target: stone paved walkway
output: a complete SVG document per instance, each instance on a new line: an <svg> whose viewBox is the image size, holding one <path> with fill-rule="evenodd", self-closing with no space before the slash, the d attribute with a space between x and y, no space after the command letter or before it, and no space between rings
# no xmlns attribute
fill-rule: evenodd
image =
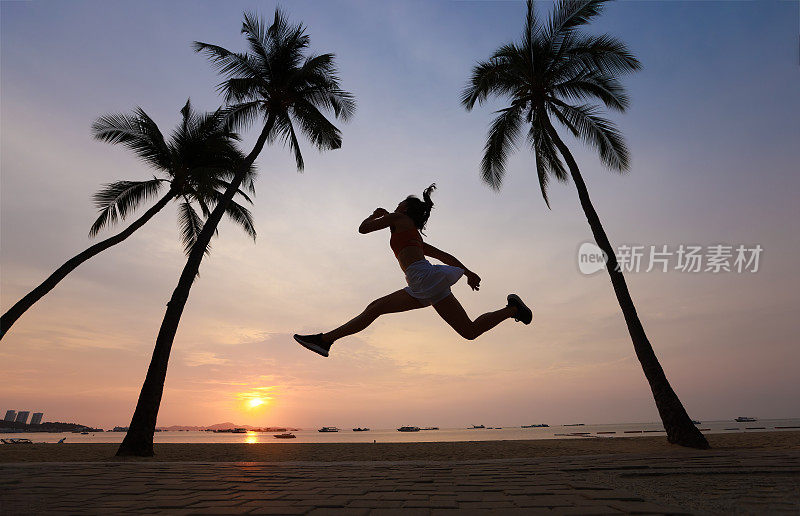
<svg viewBox="0 0 800 516"><path fill-rule="evenodd" d="M703 451L679 456L610 455L461 462L239 463L33 463L0 465L0 510L1 514L124 513L209 514L289 514L330 515L503 514L753 514L800 513L800 451Z"/></svg>

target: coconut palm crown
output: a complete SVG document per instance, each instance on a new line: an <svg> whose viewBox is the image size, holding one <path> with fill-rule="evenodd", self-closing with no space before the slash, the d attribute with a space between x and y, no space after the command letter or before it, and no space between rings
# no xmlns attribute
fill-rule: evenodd
<svg viewBox="0 0 800 516"><path fill-rule="evenodd" d="M185 253L190 251L203 225L203 221L221 198L236 170L245 157L233 142L240 137L227 126L222 109L209 113L196 113L188 100L181 110L182 121L173 131L168 142L163 136L155 122L139 107L131 114L109 114L98 118L92 126L92 134L96 139L114 144L122 144L130 149L144 162L163 176L143 181L117 181L106 185L93 196L99 215L88 234L93 238L105 227L123 220L140 205L159 194L165 185L169 185L170 192L179 202L179 224ZM251 212L233 200L226 208L226 215L255 240L256 235ZM242 186L254 194L255 166L250 165ZM240 189L238 194L251 204L251 198Z"/></svg>
<svg viewBox="0 0 800 516"><path fill-rule="evenodd" d="M559 0L546 23L537 17L533 1L528 0L524 31L521 40L503 45L487 60L476 65L460 100L468 111L493 95L508 99L511 105L498 111L490 127L481 164L482 177L492 188L499 189L503 180L507 158L525 125L528 129L527 140L535 156L537 171L542 194L548 206L547 186L552 176L563 182L569 178L550 132L551 120L555 120L575 136L598 151L601 161L612 170L625 171L629 166L629 153L622 136L612 122L600 116L600 106L588 102L599 101L608 109L621 112L628 108L629 100L616 76L638 70L641 64L628 50L625 44L610 35L587 35L578 30L601 13L604 0Z"/></svg>
<svg viewBox="0 0 800 516"><path fill-rule="evenodd" d="M262 118L268 127L266 142L280 139L289 146L294 155L298 170L303 171L304 163L297 136L297 128L320 150L339 149L342 142L340 130L325 117L322 111L331 112L336 118L347 121L356 110L353 95L341 89L333 53L306 54L310 39L303 24L291 25L281 10L276 8L273 23L268 26L254 13L245 13L241 31L248 41L249 53L232 52L217 45L199 42L194 43L195 51L204 53L226 79L218 87L227 105L228 121L236 130Z"/></svg>

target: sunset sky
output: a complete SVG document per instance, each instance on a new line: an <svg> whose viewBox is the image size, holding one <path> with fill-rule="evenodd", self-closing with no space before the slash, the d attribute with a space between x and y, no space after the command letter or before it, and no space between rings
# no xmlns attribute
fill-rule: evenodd
<svg viewBox="0 0 800 516"><path fill-rule="evenodd" d="M572 184L551 184L549 211L540 196L532 154L523 144L509 161L505 184L498 194L481 182L478 166L495 102L467 114L458 98L474 64L520 34L524 19L524 1L323 1L283 2L291 20L306 23L314 52L336 52L343 85L359 102L355 118L342 126L343 148L322 154L301 140L307 170L298 175L289 151L278 142L261 153L254 214L259 239L254 243L237 227L224 222L194 286L175 341L158 425L206 425L225 421L253 425L372 427L502 425L657 421L658 416L606 273L584 276L577 267L577 249L592 238ZM644 70L623 79L633 101L626 115L613 114L632 152L632 170L624 176L604 170L594 152L568 139L614 245L762 245L758 273L638 272L626 276L646 331L676 392L694 419L800 417L798 314L800 112L797 2L664 2L611 3L589 31L610 33L624 40L642 62ZM245 9L272 17L275 2L118 2L76 1L1 2L0 301L3 312L69 258L91 244L86 234L96 215L90 198L100 185L119 179L144 180L153 174L126 149L91 140L89 128L96 116L141 107L169 134L188 96L197 109L214 110L222 101L215 89L220 80L206 59L190 49L194 39L244 51L240 27ZM129 424L167 302L185 261L178 235L176 206L170 205L128 240L82 265L17 322L0 344L0 409L43 411L46 419L106 427ZM437 182L427 241L453 254L483 278L481 292L472 292L463 280L453 290L472 318L505 305L506 294L516 291L535 308L534 325L507 322L475 341L464 341L429 308L381 318L365 332L338 342L327 360L299 347L290 335L328 331L361 311L369 301L406 285L388 245L388 232L359 235L357 225L378 206L387 208ZM251 128L242 146L249 151L256 135Z"/></svg>

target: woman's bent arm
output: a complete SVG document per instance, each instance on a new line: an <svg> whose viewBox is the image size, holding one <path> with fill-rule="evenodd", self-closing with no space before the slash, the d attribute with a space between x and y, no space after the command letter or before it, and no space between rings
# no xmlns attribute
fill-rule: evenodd
<svg viewBox="0 0 800 516"><path fill-rule="evenodd" d="M478 291L481 279L478 275L470 270L456 258L450 254L438 249L431 245L423 242L423 251L425 255L440 261L445 264L461 268L465 271L465 275L469 286L474 290Z"/></svg>
<svg viewBox="0 0 800 516"><path fill-rule="evenodd" d="M439 249L427 243L423 243L423 251L426 256L429 256L445 264L461 268L467 271L470 270L456 258L450 254Z"/></svg>
<svg viewBox="0 0 800 516"><path fill-rule="evenodd" d="M361 223L359 227L359 233L365 234L391 226L393 222L397 219L397 214L388 212L388 211L382 208L377 208L374 212Z"/></svg>

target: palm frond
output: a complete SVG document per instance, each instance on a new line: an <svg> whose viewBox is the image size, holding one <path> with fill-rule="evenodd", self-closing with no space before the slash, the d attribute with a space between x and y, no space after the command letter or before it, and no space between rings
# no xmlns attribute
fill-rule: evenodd
<svg viewBox="0 0 800 516"><path fill-rule="evenodd" d="M330 53L319 55L310 55L306 57L301 67L291 77L292 88L299 90L299 96L313 103L319 108L332 111L337 118L347 121L354 115L356 106L355 100L352 94L341 89L338 71L334 63L335 54Z"/></svg>
<svg viewBox="0 0 800 516"><path fill-rule="evenodd" d="M546 159L540 153L535 151L534 153L535 163L537 171L537 175L542 195L548 209L551 209L547 189L549 182L549 176ZM535 137L528 137L535 142L537 141Z"/></svg>
<svg viewBox="0 0 800 516"><path fill-rule="evenodd" d="M513 73L513 60L521 53L521 49L513 45L505 45L487 61L479 63L473 67L472 74L461 95L461 103L468 111L472 110L475 104L482 105L490 95L511 95L516 89L519 77Z"/></svg>
<svg viewBox="0 0 800 516"><path fill-rule="evenodd" d="M551 90L555 96L564 98L582 100L595 98L601 101L607 108L622 112L629 106L629 98L620 82L611 77L596 71L587 71L577 77L552 86Z"/></svg>
<svg viewBox="0 0 800 516"><path fill-rule="evenodd" d="M261 18L255 12L245 12L241 30L241 34L245 35L250 47L251 51L265 61L268 59L267 54L267 45L268 37L267 30Z"/></svg>
<svg viewBox="0 0 800 516"><path fill-rule="evenodd" d="M257 237L257 235L252 215L249 210L232 200L228 205L225 212L228 217L245 231L247 235L255 241Z"/></svg>
<svg viewBox="0 0 800 516"><path fill-rule="evenodd" d="M346 121L350 119L354 115L356 107L356 103L352 94L338 88L338 83L325 78L310 78L301 82L312 84L298 90L296 97L304 100L316 106L317 108L333 113L336 118Z"/></svg>
<svg viewBox="0 0 800 516"><path fill-rule="evenodd" d="M555 40L564 35L587 23L593 18L602 13L603 5L607 0L558 0L551 14L547 30L547 37L551 40Z"/></svg>
<svg viewBox="0 0 800 516"><path fill-rule="evenodd" d="M339 129L332 124L314 105L309 102L304 100L299 100L292 108L292 113L298 123L303 134L320 150L332 150L340 148L342 143L341 133Z"/></svg>
<svg viewBox="0 0 800 516"><path fill-rule="evenodd" d="M537 170L537 174L542 194L548 208L550 208L549 200L547 189L550 181L550 177L555 177L558 181L566 182L568 177L566 169L556 149L555 144L545 128L549 123L541 118L547 115L537 111L534 115L531 121L531 126L527 135L528 141L532 148L535 158Z"/></svg>
<svg viewBox="0 0 800 516"><path fill-rule="evenodd" d="M259 116L266 111L266 104L261 99L248 102L242 103L227 107L223 109L223 113L226 126L232 130L237 131L247 127L260 117Z"/></svg>
<svg viewBox="0 0 800 516"><path fill-rule="evenodd" d="M627 170L629 166L629 153L623 137L611 121L598 116L599 109L595 106L589 105L573 106L560 101L554 101L549 104L550 111L559 119L567 121L574 129L582 140L598 151L601 161L608 167L614 170L621 171Z"/></svg>
<svg viewBox="0 0 800 516"><path fill-rule="evenodd" d="M288 145L295 157L297 170L301 173L304 169L304 162L300 148L290 116L278 116L275 123L276 129L282 135L284 143Z"/></svg>
<svg viewBox="0 0 800 516"><path fill-rule="evenodd" d="M241 156L231 161L232 165L224 170L221 171L215 176L217 181L217 187L223 184L228 185L230 181L232 181L244 160ZM241 183L241 188L252 194L255 194L255 180L258 176L257 168L254 163L249 166ZM223 189L227 187L226 185Z"/></svg>
<svg viewBox="0 0 800 516"><path fill-rule="evenodd" d="M203 226L203 221L192 206L187 198L179 205L179 223L181 234L181 239L184 245L184 252L188 255L191 251ZM210 251L210 245L204 251L207 255Z"/></svg>
<svg viewBox="0 0 800 516"><path fill-rule="evenodd" d="M640 62L629 50L623 42L607 34L595 35L575 34L573 42L565 52L565 56L569 59L580 59L587 69L597 70L608 75L625 74L640 70L642 66Z"/></svg>
<svg viewBox="0 0 800 516"><path fill-rule="evenodd" d="M110 114L99 117L92 125L91 129L92 135L95 139L113 144L121 144L132 150L141 159L154 168L164 171L170 169L171 159L169 149L157 125L142 109L137 107L132 115L122 114Z"/></svg>
<svg viewBox="0 0 800 516"><path fill-rule="evenodd" d="M304 24L290 25L288 18L280 8L276 8L272 25L267 29L266 38L269 44L266 50L269 58L291 68L298 66L302 56L302 51L308 47L310 38L305 32ZM243 33L245 28L243 25Z"/></svg>
<svg viewBox="0 0 800 516"><path fill-rule="evenodd" d="M497 111L498 115L492 123L489 130L481 164L482 179L491 187L496 190L500 189L505 171L505 166L510 150L516 146L515 141L519 133L522 120L520 106L512 105L511 107Z"/></svg>
<svg viewBox="0 0 800 516"><path fill-rule="evenodd" d="M555 143L546 128L551 126L550 121L543 118L548 115L542 112L538 112L535 116L528 136L530 142L534 142L534 150L539 153L544 160L544 164L549 175L551 175L561 182L567 182L569 178L567 170L560 156Z"/></svg>
<svg viewBox="0 0 800 516"><path fill-rule="evenodd" d="M540 36L541 31L541 27L535 12L534 1L532 0L527 0L526 7L526 18L523 36L523 41L528 48L533 47Z"/></svg>
<svg viewBox="0 0 800 516"><path fill-rule="evenodd" d="M94 204L100 212L99 216L90 228L89 236L94 237L102 229L124 219L128 214L132 212L142 203L158 195L164 180L155 178L147 181L117 181L106 185L93 195Z"/></svg>
<svg viewBox="0 0 800 516"><path fill-rule="evenodd" d="M217 187L223 192L229 187L231 186L231 183L221 180L217 180ZM242 190L238 188L236 193L245 199L248 203L253 204L253 199Z"/></svg>
<svg viewBox="0 0 800 516"><path fill-rule="evenodd" d="M251 57L246 54L232 52L220 46L196 41L192 45L195 52L202 53L208 58L217 69L218 73L228 77L233 77L242 76L257 79L262 75L261 71Z"/></svg>
<svg viewBox="0 0 800 516"><path fill-rule="evenodd" d="M223 98L226 104L235 104L244 102L259 98L260 91L263 85L261 80L256 79L249 77L232 77L220 83L217 89L223 94Z"/></svg>

